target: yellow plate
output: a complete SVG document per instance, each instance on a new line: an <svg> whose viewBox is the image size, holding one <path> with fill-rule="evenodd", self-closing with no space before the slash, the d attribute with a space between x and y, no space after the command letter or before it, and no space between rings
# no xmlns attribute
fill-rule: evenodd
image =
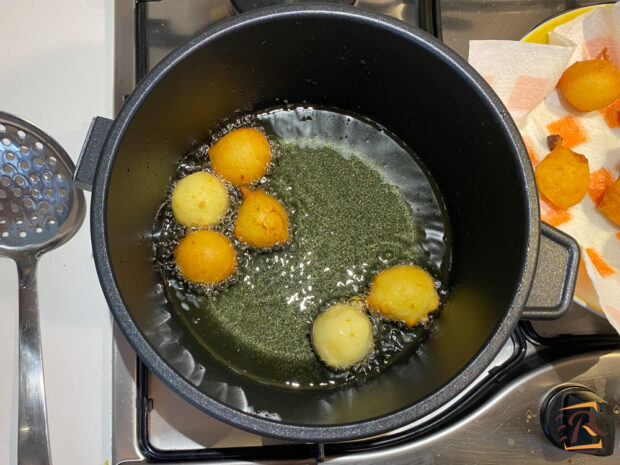
<svg viewBox="0 0 620 465"><path fill-rule="evenodd" d="M533 43L548 44L548 33L555 29L555 28L568 22L598 7L610 7L614 4L600 4L602 5L597 5L574 9L553 17L539 25L524 37L523 37L521 41Z"/></svg>
<svg viewBox="0 0 620 465"><path fill-rule="evenodd" d="M572 20L579 16L599 7L609 7L614 6L611 4L603 4L580 8L563 13L548 20L541 24L524 37L521 41L533 43L548 44L548 33L555 29L555 28ZM605 315L599 304L599 300L591 280L588 276L583 261L581 261L579 268L574 298L578 303L596 314L604 317Z"/></svg>

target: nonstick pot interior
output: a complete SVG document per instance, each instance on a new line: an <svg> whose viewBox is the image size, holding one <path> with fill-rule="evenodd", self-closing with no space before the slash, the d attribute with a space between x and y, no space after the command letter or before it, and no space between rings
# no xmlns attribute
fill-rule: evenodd
<svg viewBox="0 0 620 465"><path fill-rule="evenodd" d="M104 199L99 222L96 208L93 225L98 265L106 293L117 321L143 360L177 392L207 412L246 429L296 440L336 440L372 435L403 425L438 407L470 383L494 357L516 323L529 288L538 242L538 221L531 169L524 167L525 155L511 120L483 81L459 58L428 35L390 19L344 7L294 7L257 12L217 24L165 59L140 85L125 104L111 132L99 168L94 194ZM359 113L389 128L418 153L437 181L448 207L454 237L450 295L436 329L418 353L412 353L369 382L330 391L285 390L264 385L234 373L204 349L179 321L175 312L166 303L155 271L151 241L152 224L180 158L222 120L242 112L276 106L285 102L326 104Z"/></svg>

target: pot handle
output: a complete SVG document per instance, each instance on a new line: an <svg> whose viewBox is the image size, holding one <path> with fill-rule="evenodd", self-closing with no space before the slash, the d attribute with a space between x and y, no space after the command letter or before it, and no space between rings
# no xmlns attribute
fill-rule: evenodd
<svg viewBox="0 0 620 465"><path fill-rule="evenodd" d="M579 246L573 238L545 223L541 223L541 231L539 249L536 268L534 278L526 304L521 316L523 319L542 320L556 319L563 315L571 306L575 287L580 255Z"/></svg>
<svg viewBox="0 0 620 465"><path fill-rule="evenodd" d="M74 184L80 189L91 192L94 181L96 171L101 153L111 127L114 121L100 116L93 118L88 131L78 159L74 176Z"/></svg>

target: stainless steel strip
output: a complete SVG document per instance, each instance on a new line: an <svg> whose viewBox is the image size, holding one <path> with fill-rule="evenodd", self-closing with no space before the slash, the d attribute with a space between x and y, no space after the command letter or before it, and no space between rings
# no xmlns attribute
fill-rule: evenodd
<svg viewBox="0 0 620 465"><path fill-rule="evenodd" d="M113 370L112 376L113 382L112 405L112 464L144 463L144 458L138 446L138 423L136 403L138 398L136 381L137 361L135 352L132 350L118 326L114 322L113 333L114 340L112 360Z"/></svg>
<svg viewBox="0 0 620 465"><path fill-rule="evenodd" d="M124 101L125 97L131 93L135 86L135 48L134 41L135 33L134 14L135 2L123 0L115 0L114 11L114 87L113 91L114 107L114 116L118 113Z"/></svg>

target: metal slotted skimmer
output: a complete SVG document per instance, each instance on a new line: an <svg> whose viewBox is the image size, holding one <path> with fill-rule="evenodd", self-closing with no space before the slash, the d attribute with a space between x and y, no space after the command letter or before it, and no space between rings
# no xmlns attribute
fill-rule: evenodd
<svg viewBox="0 0 620 465"><path fill-rule="evenodd" d="M71 238L79 228L85 216L85 202L83 193L75 188L72 181L74 166L69 156L59 144L35 126L12 115L0 112L0 256L10 257L16 262L19 276L19 397L18 432L18 465L44 465L51 464L47 424L39 322L36 276L37 260L40 255L62 244Z"/></svg>

